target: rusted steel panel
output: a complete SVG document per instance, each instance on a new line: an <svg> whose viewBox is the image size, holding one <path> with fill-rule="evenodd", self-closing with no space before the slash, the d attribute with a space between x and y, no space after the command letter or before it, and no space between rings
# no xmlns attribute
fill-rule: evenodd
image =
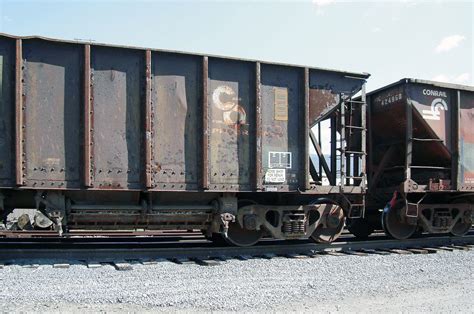
<svg viewBox="0 0 474 314"><path fill-rule="evenodd" d="M338 104L341 100L341 97L351 97L360 90L365 81L365 79L349 77L342 73L338 73L327 71L310 69L309 72L309 124L313 125L315 120L319 117L324 110Z"/></svg>
<svg viewBox="0 0 474 314"><path fill-rule="evenodd" d="M91 137L91 120L92 116L91 99L91 83L90 60L90 45L85 44L84 48L84 111L83 118L84 116L84 160L83 158L84 166L84 184L86 187L90 187L93 178L91 166L91 144L92 146Z"/></svg>
<svg viewBox="0 0 474 314"><path fill-rule="evenodd" d="M256 185L256 190L262 190L262 185L263 181L262 172L262 120L261 115L262 111L261 106L261 66L260 62L256 62L256 80L255 84L256 88L256 107L255 111L256 115L255 121L255 127L256 131L255 134L256 148L256 152L255 161L256 159L255 168L255 174L254 174Z"/></svg>
<svg viewBox="0 0 474 314"><path fill-rule="evenodd" d="M164 53L152 53L152 90L151 94L152 104L152 160L153 182L154 187L167 190L174 189L179 190L190 189L198 189L201 160L201 120L202 105L200 101L202 82L202 59L195 56Z"/></svg>
<svg viewBox="0 0 474 314"><path fill-rule="evenodd" d="M460 128L459 137L459 153L460 173L458 177L459 186L463 190L474 191L474 92L460 91L460 111L459 130Z"/></svg>
<svg viewBox="0 0 474 314"><path fill-rule="evenodd" d="M301 176L300 172L302 168L300 156L303 145L300 134L302 125L301 120L301 112L304 106L302 69L298 68L286 67L267 64L261 64L262 98L262 169L264 180L265 190L270 191L296 190L300 185Z"/></svg>
<svg viewBox="0 0 474 314"><path fill-rule="evenodd" d="M73 45L33 40L23 41L23 48L24 68L23 72L24 84L23 88L25 113L22 128L24 132L25 185L30 187L59 188L76 188L80 186L80 176L81 164L80 143L82 135L81 126L82 76L83 51L79 45Z"/></svg>
<svg viewBox="0 0 474 314"><path fill-rule="evenodd" d="M15 160L14 151L15 153L15 133L13 120L15 120L15 97L14 93L15 89L15 40L1 38L0 41L0 187L5 187L12 186L15 180L14 164Z"/></svg>
<svg viewBox="0 0 474 314"><path fill-rule="evenodd" d="M370 96L370 105L369 103L371 114L370 119L373 136L375 141L396 141L405 136L406 122L405 118L406 95L404 85L398 85L376 93Z"/></svg>
<svg viewBox="0 0 474 314"><path fill-rule="evenodd" d="M251 172L254 167L254 140L255 116L254 112L255 104L255 65L251 63L238 62L212 58L209 62L209 112L210 120L209 124L210 132L209 140L210 152L209 161L210 183L210 189L227 190L250 190L252 176Z"/></svg>
<svg viewBox="0 0 474 314"><path fill-rule="evenodd" d="M24 82L23 73L24 67L23 63L22 44L22 39L16 39L16 46L15 69L15 126L16 144L15 148L16 156L15 170L16 176L16 185L23 185L26 174L24 173L26 161L24 157L25 153L24 127L24 117L25 113L24 94L23 88Z"/></svg>
<svg viewBox="0 0 474 314"><path fill-rule="evenodd" d="M303 141L304 149L303 147L302 162L303 166L302 175L302 179L304 183L303 187L304 191L310 189L309 178L309 133L310 129L309 124L309 111L310 105L309 92L310 88L309 69L305 67L304 72L304 99L303 120L302 118L303 123L302 132Z"/></svg>
<svg viewBox="0 0 474 314"><path fill-rule="evenodd" d="M302 191L308 187L308 129L319 95L313 95L312 89L331 89L340 83L321 75L315 86L312 82L314 73L336 73L331 71L234 59L138 48L71 42L43 38L2 36L0 40L1 74L1 108L0 127L15 133L15 137L0 137L0 144L15 148L0 150L0 186L6 180L16 179L16 184L28 188L55 189L73 189L86 187L90 189L178 190L253 191ZM16 173L6 173L15 167L12 161L16 159ZM351 73L338 72L337 79ZM353 74L365 78L366 74Z"/></svg>
<svg viewBox="0 0 474 314"><path fill-rule="evenodd" d="M141 183L142 173L142 131L143 127L142 116L145 86L145 57L142 51L134 50L116 49L94 46L91 51L91 63L93 110L92 122L93 126L92 134L93 148L93 184L95 188L104 189L119 189L123 188L136 189L144 187Z"/></svg>
<svg viewBox="0 0 474 314"><path fill-rule="evenodd" d="M444 189L470 190L471 188L473 145L472 111L474 107L472 87L411 79L405 79L370 94L370 112L371 140L372 144L370 169L376 169L383 164L386 171L382 174L385 182L384 186L395 186L404 180L400 173L404 172L423 189L429 189L444 182L453 182ZM389 147L393 147L394 151L389 160L383 159ZM458 93L463 96L458 103ZM405 164L406 159L412 161ZM458 183L454 184L457 177Z"/></svg>
<svg viewBox="0 0 474 314"><path fill-rule="evenodd" d="M207 190L209 187L209 162L208 158L209 152L209 106L208 101L209 95L208 90L209 72L208 74L209 66L209 62L208 57L204 56L202 59L202 100L202 142L201 149L202 153L201 172L201 185L202 189Z"/></svg>
<svg viewBox="0 0 474 314"><path fill-rule="evenodd" d="M145 148L145 184L147 188L152 188L152 168L151 164L152 160L152 151L153 147L152 138L152 100L151 96L152 90L152 75L151 77L152 68L151 51L147 50L145 53L145 72L146 76L145 87L145 140L144 144Z"/></svg>

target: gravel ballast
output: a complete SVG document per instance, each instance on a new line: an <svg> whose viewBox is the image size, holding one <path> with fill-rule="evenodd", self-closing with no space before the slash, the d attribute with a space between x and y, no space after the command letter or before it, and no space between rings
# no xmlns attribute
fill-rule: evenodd
<svg viewBox="0 0 474 314"><path fill-rule="evenodd" d="M474 263L474 251L443 252L435 254L409 255L321 256L316 258L294 259L285 258L238 260L228 260L216 266L209 267L192 264L181 265L166 261L148 265L132 264L133 270L117 271L111 264L96 268L89 268L80 264L73 264L68 268L56 268L46 261L34 261L38 268L28 268L21 265L9 265L0 270L0 305L3 312L20 311L79 312L84 310L115 312L136 311L190 311L194 310L213 311L263 311L374 312L427 311L444 312L474 312Z"/></svg>

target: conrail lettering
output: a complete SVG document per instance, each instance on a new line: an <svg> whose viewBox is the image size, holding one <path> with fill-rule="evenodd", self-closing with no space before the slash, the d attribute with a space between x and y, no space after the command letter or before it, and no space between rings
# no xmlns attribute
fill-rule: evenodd
<svg viewBox="0 0 474 314"><path fill-rule="evenodd" d="M429 96L442 97L446 97L447 99L447 95L445 91L440 91L427 89L423 89L422 94L423 92L423 95Z"/></svg>

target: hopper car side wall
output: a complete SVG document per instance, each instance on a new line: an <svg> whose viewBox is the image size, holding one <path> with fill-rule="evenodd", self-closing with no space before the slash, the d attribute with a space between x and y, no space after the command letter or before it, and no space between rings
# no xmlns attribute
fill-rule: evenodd
<svg viewBox="0 0 474 314"><path fill-rule="evenodd" d="M350 77L340 72L216 57L209 57L180 53L86 44L30 38L16 38L1 36L0 41L1 74L0 79L0 186L40 189L97 189L104 190L201 191L205 189L217 191L304 191L308 186L308 126L324 108L339 103L341 93L355 93L361 89L366 77ZM270 182L266 173L276 168L284 182Z"/></svg>
<svg viewBox="0 0 474 314"><path fill-rule="evenodd" d="M369 111L369 185L380 186L382 180L373 180L376 172L380 167L382 161L388 161L383 167L393 169L401 165L415 167L406 173L418 183L428 184L417 178L447 179L451 181L451 190L466 191L474 189L473 169L474 135L474 129L472 125L474 121L474 92L467 90L459 90L454 87L432 85L427 82L407 82L403 81L368 95ZM397 148L390 158L383 160L391 145ZM397 181L393 181L386 186L396 186L405 180L402 174ZM410 106L412 110L412 123L408 121L407 111ZM412 129L407 129L409 125L413 125Z"/></svg>

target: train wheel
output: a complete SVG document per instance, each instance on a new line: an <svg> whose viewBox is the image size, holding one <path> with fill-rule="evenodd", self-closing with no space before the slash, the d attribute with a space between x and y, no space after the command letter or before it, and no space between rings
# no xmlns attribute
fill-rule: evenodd
<svg viewBox="0 0 474 314"><path fill-rule="evenodd" d="M400 203L392 207L388 204L385 208L382 215L382 225L384 230L387 235L395 239L399 239L400 240L410 238L414 234L417 229L417 225L412 225L407 223L401 219L400 213L404 208L403 206L399 206Z"/></svg>
<svg viewBox="0 0 474 314"><path fill-rule="evenodd" d="M250 230L242 228L238 222L235 222L229 223L229 226L227 234L224 238L228 243L232 245L245 247L246 246L251 246L257 243L261 239L263 235L263 229L257 230Z"/></svg>
<svg viewBox="0 0 474 314"><path fill-rule="evenodd" d="M334 206L328 214L326 226L321 225L316 228L311 237L315 242L324 243L328 243L332 242L338 238L342 232L344 228L345 219L343 209L339 206Z"/></svg>
<svg viewBox="0 0 474 314"><path fill-rule="evenodd" d="M472 222L467 223L462 220L463 219L458 219L458 220L450 232L452 235L457 236L463 236L468 233L471 228L472 224Z"/></svg>
<svg viewBox="0 0 474 314"><path fill-rule="evenodd" d="M360 239L367 239L369 235L373 233L374 229L372 225L366 220L368 219L361 218L359 219L348 219L346 222L347 227L350 232L356 237Z"/></svg>

